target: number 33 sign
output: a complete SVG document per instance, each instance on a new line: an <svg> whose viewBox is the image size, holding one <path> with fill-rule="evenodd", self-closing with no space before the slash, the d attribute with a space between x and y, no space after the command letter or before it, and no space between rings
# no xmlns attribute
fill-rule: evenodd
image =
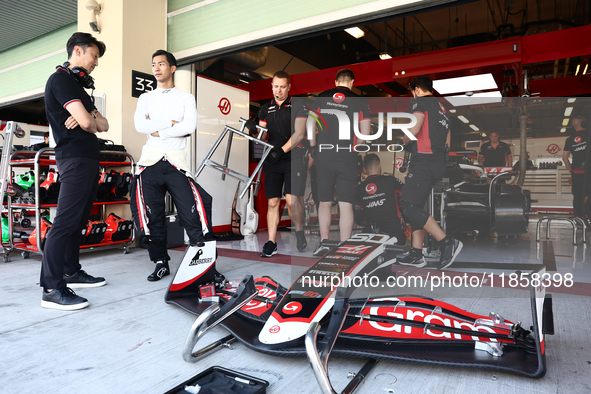
<svg viewBox="0 0 591 394"><path fill-rule="evenodd" d="M132 70L132 97L139 97L143 93L151 91L155 89L157 85L156 78L152 75Z"/></svg>

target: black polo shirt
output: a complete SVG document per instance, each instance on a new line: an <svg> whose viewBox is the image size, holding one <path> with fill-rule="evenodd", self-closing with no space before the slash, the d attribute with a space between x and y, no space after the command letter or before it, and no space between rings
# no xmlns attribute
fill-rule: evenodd
<svg viewBox="0 0 591 394"><path fill-rule="evenodd" d="M438 161L444 158L446 140L449 129L449 120L447 116L445 107L440 102L437 98L430 96L424 96L413 99L411 106L411 112L416 116L424 116L422 125L417 135L417 140L415 144L412 144L412 161Z"/></svg>
<svg viewBox="0 0 591 394"><path fill-rule="evenodd" d="M362 207L368 224L375 223L382 232L399 237L402 231L396 198L397 191L401 191L403 184L398 178L391 176L377 175L373 175L368 177L361 183L357 186L355 202Z"/></svg>
<svg viewBox="0 0 591 394"><path fill-rule="evenodd" d="M587 145L587 130L581 130L567 138L566 143L565 141L564 151L569 151L572 155L572 169L573 173L578 174L583 174L585 171L585 164Z"/></svg>
<svg viewBox="0 0 591 394"><path fill-rule="evenodd" d="M266 122L266 127L268 130L268 142L275 147L281 148L290 138L293 133L291 114L292 104L292 97L288 95L285 101L279 106L274 98L268 103L263 104L260 109L258 117L260 122ZM280 160L290 160L291 156L291 151L281 156Z"/></svg>
<svg viewBox="0 0 591 394"><path fill-rule="evenodd" d="M71 115L67 109L67 106L75 102L81 102L89 113L95 108L90 97L84 89L65 68L60 67L49 78L46 84L45 91L45 101L46 113L56 144L55 149L56 159L63 159L75 157L87 157L99 160L99 150L98 141L96 135L85 131L79 126L73 129L67 129L65 125L66 121Z"/></svg>
<svg viewBox="0 0 591 394"><path fill-rule="evenodd" d="M353 130L354 114L358 112L358 121L360 122L370 117L368 105L366 99L361 97L346 87L339 86L319 94L312 105L311 109L314 115L318 118L321 125L317 127L318 132L317 137L317 142L318 152L316 160L319 162L326 161L346 161L357 162L357 153L353 148L358 142ZM321 110L336 110L343 111L349 119L349 128L346 139L340 139L340 127L338 117L332 114L322 113ZM334 149L322 149L321 144L331 145L335 147ZM338 145L339 149L335 149Z"/></svg>
<svg viewBox="0 0 591 394"><path fill-rule="evenodd" d="M490 141L483 144L481 147L480 155L484 156L484 167L506 167L506 157L511 154L509 145L499 140L499 145L495 148L491 145Z"/></svg>

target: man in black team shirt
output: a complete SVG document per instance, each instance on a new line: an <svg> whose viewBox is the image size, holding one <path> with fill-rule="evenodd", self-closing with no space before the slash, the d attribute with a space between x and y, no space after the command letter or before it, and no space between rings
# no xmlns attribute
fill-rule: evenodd
<svg viewBox="0 0 591 394"><path fill-rule="evenodd" d="M53 219L53 225L48 233L43 253L40 284L43 288L42 301L41 305L46 308L65 310L75 310L87 307L89 303L86 299L76 295L70 288L102 286L106 284L105 279L88 275L81 268L79 261L79 251L81 231L86 225L97 192L99 175L99 146L95 133L109 130L108 121L96 109L85 88L94 88L93 80L89 75L98 64L98 58L105 53L105 45L87 33L74 33L67 43L68 62L61 66L49 77L45 89L46 114L56 143L55 155L61 183L56 215Z"/></svg>
<svg viewBox="0 0 591 394"><path fill-rule="evenodd" d="M393 176L386 176L382 175L382 169L380 160L377 155L372 153L365 156L364 161L364 167L368 177L361 183L357 186L356 197L356 203L360 205L365 218L366 225L363 232L385 233L398 239L397 245L404 245L406 240L400 221L397 199L397 193L401 191L403 184L399 179Z"/></svg>
<svg viewBox="0 0 591 394"><path fill-rule="evenodd" d="M422 253L425 231L432 235L439 244L441 254L439 269L444 269L451 265L461 250L463 245L460 241L447 236L432 216L423 209L435 183L442 178L445 170L445 149L450 143L449 121L445 109L437 99L432 97L433 88L431 79L426 76L419 76L409 85L414 98L411 104L411 112L417 117L417 124L408 130L418 139L414 145L408 172L402 191L401 197L403 209L403 214L410 223L412 230L412 245L409 253L396 261L400 264L421 267L426 265ZM405 134L403 143L409 143L410 139Z"/></svg>
<svg viewBox="0 0 591 394"><path fill-rule="evenodd" d="M338 193L340 241L345 241L351 236L354 219L353 207L357 185L358 163L357 153L354 148L358 141L353 130L354 114L358 113L358 131L365 136L370 134L370 126L369 109L366 100L351 91L354 83L354 73L349 69L342 69L337 72L335 83L336 87L320 94L313 103L310 116L324 120L322 129L318 128L310 140L311 149L314 153L317 169L317 177L319 204L318 217L321 237L322 241L314 253L315 256L323 255L331 249L324 242L329 239L331 220L331 209L335 185ZM348 117L349 130L340 130L341 117ZM312 124L317 124L315 119Z"/></svg>
<svg viewBox="0 0 591 394"><path fill-rule="evenodd" d="M489 134L490 140L482 145L479 158L480 163L485 167L512 167L512 154L509 145L499 140L499 132L492 132Z"/></svg>
<svg viewBox="0 0 591 394"><path fill-rule="evenodd" d="M589 215L591 215L591 210L589 198L591 195L591 173L589 166L586 162L588 145L587 136L588 138L586 119L580 115L572 119L571 124L575 131L566 141L563 153L563 161L566 167L571 173L574 215L583 219L591 232L591 224L589 221ZM571 163L569 159L572 153L573 158Z"/></svg>
<svg viewBox="0 0 591 394"><path fill-rule="evenodd" d="M296 248L301 252L305 250L307 243L303 230L302 215L303 208L298 197L304 194L302 185L304 177L303 160L304 152L300 143L304 135L303 132L292 135L292 99L289 94L290 86L289 74L283 71L279 71L274 74L272 81L273 100L261 106L258 117L260 125L268 129L268 141L274 147L267 157L264 166L265 176L264 180L266 196L268 200L267 225L268 225L269 240L263 247L261 257L270 257L277 253L276 235L280 217L279 206L282 194L285 194L289 215L296 229ZM248 129L254 129L253 124L247 124ZM299 121L305 123L305 118Z"/></svg>

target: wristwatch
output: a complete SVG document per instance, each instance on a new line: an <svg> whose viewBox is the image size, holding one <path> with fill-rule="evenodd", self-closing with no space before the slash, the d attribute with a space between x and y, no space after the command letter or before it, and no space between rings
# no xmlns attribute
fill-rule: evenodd
<svg viewBox="0 0 591 394"><path fill-rule="evenodd" d="M96 113L93 111L92 110L91 114L95 120L97 118Z"/></svg>

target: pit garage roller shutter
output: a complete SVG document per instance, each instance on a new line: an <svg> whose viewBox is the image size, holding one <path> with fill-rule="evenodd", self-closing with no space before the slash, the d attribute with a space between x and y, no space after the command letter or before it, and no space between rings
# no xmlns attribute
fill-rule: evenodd
<svg viewBox="0 0 591 394"><path fill-rule="evenodd" d="M186 64L275 43L295 37L300 37L350 26L354 24L363 24L367 22L439 7L462 3L466 1L440 0L380 0L376 1L358 0L332 0L326 1L308 0L267 2L238 0L168 0L167 46L181 64Z"/></svg>

